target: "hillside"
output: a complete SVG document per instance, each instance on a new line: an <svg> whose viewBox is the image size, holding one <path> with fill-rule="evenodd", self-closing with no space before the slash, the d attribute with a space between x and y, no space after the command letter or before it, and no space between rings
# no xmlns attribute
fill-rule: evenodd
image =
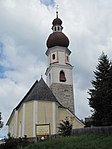
<svg viewBox="0 0 112 149"><path fill-rule="evenodd" d="M63 138L50 140L42 142L40 142L33 144L30 145L23 149L38 149L36 148L41 149L105 149L109 148L107 149L112 149L112 135L108 136L104 135L81 135L77 136L67 137Z"/></svg>

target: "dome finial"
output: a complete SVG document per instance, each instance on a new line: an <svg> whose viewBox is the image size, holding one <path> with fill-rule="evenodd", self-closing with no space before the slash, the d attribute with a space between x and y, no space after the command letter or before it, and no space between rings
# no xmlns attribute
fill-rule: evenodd
<svg viewBox="0 0 112 149"><path fill-rule="evenodd" d="M56 9L56 18L58 18L58 12L59 6L57 4Z"/></svg>

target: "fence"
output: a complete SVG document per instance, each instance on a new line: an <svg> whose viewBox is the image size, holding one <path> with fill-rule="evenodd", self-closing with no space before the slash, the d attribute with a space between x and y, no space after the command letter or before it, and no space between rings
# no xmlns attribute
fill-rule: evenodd
<svg viewBox="0 0 112 149"><path fill-rule="evenodd" d="M112 135L112 126L106 126L102 127L88 127L84 128L74 129L72 131L72 135L76 135L87 134L92 134L107 135ZM60 138L64 137L58 134L55 135L51 135L48 137L52 139L56 138Z"/></svg>
<svg viewBox="0 0 112 149"><path fill-rule="evenodd" d="M106 126L102 127L89 127L77 129L73 129L72 131L72 135L85 134L91 134L89 133L94 134L103 134L108 135L112 134L112 126Z"/></svg>
<svg viewBox="0 0 112 149"><path fill-rule="evenodd" d="M72 131L72 135L71 133L72 136L76 135L87 134L92 134L107 135L112 135L112 126L106 126L102 127L88 127L84 128L74 129ZM56 135L45 136L45 140L51 140L57 138L63 138L63 136L58 134L54 134ZM33 137L34 138L22 138L26 140L24 141L28 140L30 142L34 141L33 142L37 141L35 142L42 141L42 136L38 136L37 138Z"/></svg>

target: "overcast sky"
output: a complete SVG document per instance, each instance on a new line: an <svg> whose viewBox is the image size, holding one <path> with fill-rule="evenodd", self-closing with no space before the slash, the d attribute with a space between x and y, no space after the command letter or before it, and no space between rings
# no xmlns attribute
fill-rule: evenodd
<svg viewBox="0 0 112 149"><path fill-rule="evenodd" d="M94 79L94 73L93 73L98 62L98 59L102 52L106 53L111 61L112 57L112 0L0 0L0 110L2 113L3 120L5 124L12 111L21 100L36 80L40 80L41 74L46 81L45 71L47 67L47 57L45 53L47 49L46 45L46 41L48 37L51 32L52 22L55 17L56 7L57 3L59 6L59 16L63 22L62 26L64 27L63 31L68 37L70 41L69 49L71 50L71 63L74 67L73 71L74 85L75 107L75 112L78 117L82 119L91 115L87 100L88 94L87 92L90 87L91 89L91 80ZM6 136L7 132L6 125L0 132L0 137Z"/></svg>

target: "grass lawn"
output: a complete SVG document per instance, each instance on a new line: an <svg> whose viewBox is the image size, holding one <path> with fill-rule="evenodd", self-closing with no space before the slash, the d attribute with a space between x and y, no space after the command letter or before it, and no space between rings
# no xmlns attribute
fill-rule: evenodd
<svg viewBox="0 0 112 149"><path fill-rule="evenodd" d="M63 138L50 140L42 142L40 142L33 144L30 145L23 149L38 149L36 148L41 149L112 149L112 134L111 136L99 135L80 135L78 136L67 137Z"/></svg>

